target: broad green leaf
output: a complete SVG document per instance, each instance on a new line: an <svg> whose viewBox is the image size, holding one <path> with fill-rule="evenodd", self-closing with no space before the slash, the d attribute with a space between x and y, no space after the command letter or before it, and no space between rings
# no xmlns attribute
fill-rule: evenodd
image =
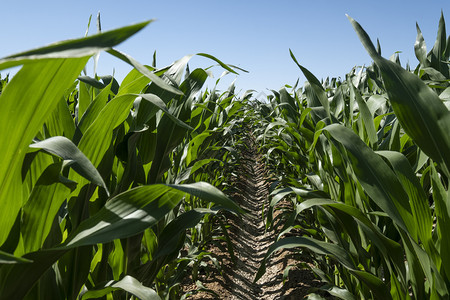
<svg viewBox="0 0 450 300"><path fill-rule="evenodd" d="M181 127L189 130L193 130L193 128L182 121L172 114L168 109L168 108L164 102L157 96L153 94L141 94L137 96L139 96L150 103L156 108L163 111L174 123Z"/></svg>
<svg viewBox="0 0 450 300"><path fill-rule="evenodd" d="M291 50L290 51L291 57L297 65L301 70L311 86L313 99L309 99L309 101L312 101L310 107L316 107L321 105L325 110L328 117L330 117L330 112L328 99L322 85L316 77L307 69L298 63L297 59L296 59Z"/></svg>
<svg viewBox="0 0 450 300"><path fill-rule="evenodd" d="M421 31L418 24L416 23L417 36L416 41L414 45L414 48L416 57L422 65L423 67L427 67L429 66L429 62L427 58L427 51L425 42Z"/></svg>
<svg viewBox="0 0 450 300"><path fill-rule="evenodd" d="M449 70L448 65L444 62L449 59L446 56L447 38L443 11L441 11L441 16L439 22L438 30L436 40L433 48L430 53L431 57L431 66L435 69L442 73L444 76L449 77Z"/></svg>
<svg viewBox="0 0 450 300"><path fill-rule="evenodd" d="M386 283L376 276L364 271L356 270L350 270L350 272L354 274L359 280L365 283L370 290L374 296L374 299L393 299L390 293L390 291Z"/></svg>
<svg viewBox="0 0 450 300"><path fill-rule="evenodd" d="M196 136L189 142L189 146L188 151L186 157L186 165L190 165L192 161L197 159L198 151L199 147L201 146L205 139L207 139L210 135L211 137L211 133L207 131L205 131Z"/></svg>
<svg viewBox="0 0 450 300"><path fill-rule="evenodd" d="M364 189L372 199L382 210L388 214L397 225L405 230L415 234L416 226L412 216L411 208L409 203L408 196L401 185L395 174L388 166L381 157L376 154L351 130L339 124L332 124L322 130L329 132L333 138L342 144L347 151L352 164L353 171Z"/></svg>
<svg viewBox="0 0 450 300"><path fill-rule="evenodd" d="M111 83L104 88L100 92L94 99L93 101L88 103L88 106L84 109L82 114L80 114L81 111L79 107L79 116L77 130L81 131L77 134L83 134L87 129L95 120L96 118L107 103L111 94Z"/></svg>
<svg viewBox="0 0 450 300"><path fill-rule="evenodd" d="M93 88L91 87L87 84L81 81L79 81L78 90L78 96L76 108L75 113L76 121L79 121L84 114L87 108L92 102L94 96L93 95Z"/></svg>
<svg viewBox="0 0 450 300"><path fill-rule="evenodd" d="M275 252L282 249L288 249L300 247L304 247L309 249L314 252L321 255L329 255L340 262L346 267L350 269L354 269L355 267L351 257L347 251L338 245L316 240L308 237L296 236L292 237L288 237L281 239L273 244L269 247L260 267L253 282L257 282L262 276L265 272L265 268L266 260Z"/></svg>
<svg viewBox="0 0 450 300"><path fill-rule="evenodd" d="M350 83L350 97L354 97L355 98L358 105L365 129L369 138L370 145L373 147L377 145L378 139L373 119L373 117L366 103L359 93L353 85L354 84Z"/></svg>
<svg viewBox="0 0 450 300"><path fill-rule="evenodd" d="M377 153L387 158L392 166L393 169L408 195L410 200L411 208L414 220L416 220L416 224L418 236L413 238L417 241L419 237L427 250L430 251L428 243L431 242L431 238L433 221L427 197L424 190L405 156L399 152L387 151L379 151Z"/></svg>
<svg viewBox="0 0 450 300"><path fill-rule="evenodd" d="M93 246L85 246L72 249L63 255L59 260L57 265L59 273L63 282L65 289L66 297L72 299L76 299L80 293L84 284L88 281L88 277L90 270L90 264L92 259L93 253Z"/></svg>
<svg viewBox="0 0 450 300"><path fill-rule="evenodd" d="M45 122L48 132L50 136L64 136L72 140L75 130L75 126L74 121L66 101L65 97L61 97L56 108L53 112L50 118Z"/></svg>
<svg viewBox="0 0 450 300"><path fill-rule="evenodd" d="M115 239L128 237L132 235L143 231L151 226L178 204L185 192L186 193L217 204L224 208L239 212L243 212L243 210L216 188L209 184L202 182L197 183L176 185L164 185L160 184L138 187L125 192L109 200L99 212L90 218L81 223L79 227L70 235L64 244L64 248L71 248L81 246L107 242Z"/></svg>
<svg viewBox="0 0 450 300"><path fill-rule="evenodd" d="M32 151L26 154L24 161L22 165L22 174L23 182L22 187L24 191L24 200L25 202L27 197L28 197L41 175L48 166L54 163L53 157L44 152L37 149L28 149Z"/></svg>
<svg viewBox="0 0 450 300"><path fill-rule="evenodd" d="M114 250L109 254L108 259L108 265L111 267L112 271L113 279L115 280L119 280L126 268L126 256L124 252L124 250L122 246L121 240L118 239L113 241L114 246Z"/></svg>
<svg viewBox="0 0 450 300"><path fill-rule="evenodd" d="M431 259L428 253L413 240L408 237L403 231L399 231L402 236L402 240L405 245L406 250L407 249L414 254L412 263L419 262L425 274L426 281L430 281L428 287L431 295L429 299L444 299L449 296L449 292L443 277L438 271L437 267ZM418 282L418 284L422 284L422 282Z"/></svg>
<svg viewBox="0 0 450 300"><path fill-rule="evenodd" d="M195 162L192 166L187 168L182 172L179 174L175 180L175 184L178 184L184 181L189 179L190 176L205 165L209 164L211 162L221 162L221 160L215 159L203 159Z"/></svg>
<svg viewBox="0 0 450 300"><path fill-rule="evenodd" d="M210 184L205 182L198 182L190 184L170 185L168 186L207 201L212 202L220 206L220 208L227 209L234 212L239 213L246 213L243 209L232 200L226 196L223 192L219 190Z"/></svg>
<svg viewBox="0 0 450 300"><path fill-rule="evenodd" d="M107 50L108 53L120 59L129 64L135 68L141 73L148 78L155 84L162 89L166 90L177 95L182 95L182 92L175 87L166 83L166 82L152 72L146 67L127 54L126 54L114 49L109 49L111 50Z"/></svg>
<svg viewBox="0 0 450 300"><path fill-rule="evenodd" d="M88 129L86 130L78 144L78 148L91 162L94 167L98 167L105 154L112 142L114 128L115 128L125 121L130 112L130 109L136 97L135 95L125 94L114 98L101 110L98 116ZM78 184L77 190L73 193L77 194L82 187L88 182L80 175L71 172L69 175L69 179L76 181Z"/></svg>
<svg viewBox="0 0 450 300"><path fill-rule="evenodd" d="M353 294L352 294L347 290L343 288L339 288L336 286L326 285L324 286L319 287L321 288L317 288L317 290L324 291L328 292L330 295L340 298L338 299L349 300L356 300L356 299ZM316 289L314 288L310 289L314 291Z"/></svg>
<svg viewBox="0 0 450 300"><path fill-rule="evenodd" d="M125 77L120 85L119 90L117 96L124 94L133 93L141 93L142 91L147 85L150 81L150 79L135 69L132 69Z"/></svg>
<svg viewBox="0 0 450 300"><path fill-rule="evenodd" d="M128 26L83 38L63 41L59 42L43 47L24 52L19 53L0 59L0 70L20 65L29 62L46 59L63 58L79 58L91 56L103 50L108 49L119 44L149 24L152 20Z"/></svg>
<svg viewBox="0 0 450 300"><path fill-rule="evenodd" d="M21 227L21 231L24 244L24 249L25 253L35 251L41 248L50 230L55 217L61 206L72 190L76 187L76 183L72 182L60 176L62 162L51 165L43 172L32 191L27 202L23 207L23 211Z"/></svg>
<svg viewBox="0 0 450 300"><path fill-rule="evenodd" d="M227 65L225 64L215 57L209 54L203 53L197 53L196 55L205 57L217 62L221 66L228 71L235 74L239 74L236 72ZM242 71L246 72L248 72L242 69L238 68L239 69ZM236 66L235 68L237 68Z"/></svg>
<svg viewBox="0 0 450 300"><path fill-rule="evenodd" d="M99 212L81 223L70 235L62 247L67 249L82 246L108 242L116 239L128 237L143 231L154 224L178 204L184 194L177 190L164 185L150 185L132 189L118 195L109 200Z"/></svg>
<svg viewBox="0 0 450 300"><path fill-rule="evenodd" d="M17 257L13 255L0 250L0 265L7 264L27 263L31 263L32 262L31 260L19 257Z"/></svg>
<svg viewBox="0 0 450 300"><path fill-rule="evenodd" d="M93 165L85 155L74 145L72 141L64 137L58 136L60 137L53 137L30 145L31 148L38 148L43 149L48 152L58 156L69 162L72 169L85 178L91 181L97 185L104 188L107 193L109 194L108 190L101 176Z"/></svg>
<svg viewBox="0 0 450 300"><path fill-rule="evenodd" d="M432 186L433 192L433 196L435 207L435 213L437 221L436 228L440 246L439 249L440 259L442 259L442 266L437 265L439 269L442 270L441 273L446 274L450 274L450 237L448 233L450 226L450 205L449 198L450 194L448 190L446 191L436 170L432 164L431 179ZM450 277L447 275L447 279Z"/></svg>
<svg viewBox="0 0 450 300"><path fill-rule="evenodd" d="M22 299L30 290L36 282L48 268L49 268L68 250L41 250L39 251L30 253L23 256L22 259L23 259L30 263L22 264L16 264L7 266L3 265L0 266L0 300L15 299Z"/></svg>
<svg viewBox="0 0 450 300"><path fill-rule="evenodd" d="M103 288L97 287L93 290L88 291L82 295L81 299L90 299L95 298L95 299L103 297L113 291L118 290L123 290L128 292L132 294L142 300L159 300L161 299L158 295L153 289L143 286L138 280L131 276L127 275L119 281L111 281L105 284Z"/></svg>
<svg viewBox="0 0 450 300"><path fill-rule="evenodd" d="M324 255L329 255L343 265L360 280L364 282L371 290L377 299L392 299L388 288L384 282L377 277L367 272L358 270L355 266L348 252L339 246L338 245L320 241L307 237L302 237L297 236L293 237L289 237L281 239L270 246L264 258L261 266L259 269L254 281L255 282L265 273L265 260L277 250L301 247L305 247L317 254Z"/></svg>
<svg viewBox="0 0 450 300"><path fill-rule="evenodd" d="M448 133L450 130L450 112L442 102L436 93L432 90L417 76L405 70L397 64L383 58L376 51L368 35L356 21L348 17L366 50L380 69L388 95L390 102L399 121L406 132L428 156L440 164L448 176L450 175L450 136Z"/></svg>
<svg viewBox="0 0 450 300"><path fill-rule="evenodd" d="M390 268L390 263L393 263L395 268L405 282L405 271L403 251L400 244L386 237L373 222L369 219L367 215L362 212L357 208L346 204L337 202L328 199L316 198L302 202L297 209L297 213L314 206L330 207L334 210L338 210L354 218L361 226L362 230L370 239L373 243L382 253L387 264L388 268Z"/></svg>
<svg viewBox="0 0 450 300"><path fill-rule="evenodd" d="M195 227L206 214L216 214L219 210L203 209L194 209L186 212L180 215L165 226L163 230L159 236L158 244L158 248L154 256L154 259L157 259L165 255L168 255L177 250L176 246L181 235L184 234L186 229Z"/></svg>
<svg viewBox="0 0 450 300"><path fill-rule="evenodd" d="M44 122L57 106L65 90L70 87L87 62L88 57L81 58L42 60L26 64L10 81L0 96L0 141L0 205L2 209L2 214L0 218L0 244L3 243L13 223L22 204L21 194L16 192L21 190L21 184L20 171L28 146L42 126Z"/></svg>
<svg viewBox="0 0 450 300"><path fill-rule="evenodd" d="M169 153L180 144L188 130L184 127L181 127L173 122L170 116L164 114L159 122L157 134L157 144L155 152L155 156L148 177L147 183L155 183L159 182L162 176L167 170L169 168L170 162L168 159ZM179 88L185 93L183 97L179 98L179 101L175 102L176 108L173 109L179 112L178 114L174 114L178 119L184 122L188 121L191 116L191 102L193 97L201 88L207 79L207 75L205 71L200 69L195 69L184 81Z"/></svg>
<svg viewBox="0 0 450 300"><path fill-rule="evenodd" d="M78 79L80 81L90 85L91 86L95 88L100 90L106 87L108 85L106 84L105 84L96 79L89 76L79 76ZM113 81L109 82L112 83L112 82Z"/></svg>
<svg viewBox="0 0 450 300"><path fill-rule="evenodd" d="M182 185L165 185L161 184L137 187L111 198L99 212L82 222L70 235L65 242L55 248L43 250L27 254L22 258L34 261L26 266L15 265L12 269L5 270L0 269L0 295L0 299L22 298L49 267L70 249L100 243L106 243L118 239L132 236L154 225L177 205L185 193L198 197L205 201L211 201L230 209L240 208L229 199L221 192L206 182ZM6 274L1 274L4 270Z"/></svg>

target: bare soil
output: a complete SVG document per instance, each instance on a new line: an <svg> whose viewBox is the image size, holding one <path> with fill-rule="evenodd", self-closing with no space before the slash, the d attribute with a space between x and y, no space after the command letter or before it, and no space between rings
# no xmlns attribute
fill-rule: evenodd
<svg viewBox="0 0 450 300"><path fill-rule="evenodd" d="M185 292L195 290L197 292L187 299L304 299L311 287L321 287L321 282L317 280L309 269L301 269L297 267L301 261L299 254L286 250L277 252L267 261L265 274L255 284L254 279L268 248L276 239L276 231L266 231L262 213L264 208L268 207L269 183L264 164L261 156L257 151L255 142L251 135L247 141L247 149L241 152L241 163L238 171L238 175L232 183L236 191L230 196L243 208L249 212L241 217L230 216L229 221L231 225L229 232L234 248L235 262L230 256L225 247L214 247L210 250L222 260L222 273L200 275L199 279L205 288L200 292L197 285L192 282L182 287ZM283 273L287 266L294 266L289 269L288 275L283 284Z"/></svg>

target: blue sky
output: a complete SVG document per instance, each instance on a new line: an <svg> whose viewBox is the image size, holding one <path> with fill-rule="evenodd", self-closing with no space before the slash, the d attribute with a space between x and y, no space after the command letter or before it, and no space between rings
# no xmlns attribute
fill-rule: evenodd
<svg viewBox="0 0 450 300"><path fill-rule="evenodd" d="M250 71L237 76L236 84L238 90L254 89L258 91L277 90L286 84L293 85L299 77L301 85L306 80L288 54L290 48L300 63L320 79L327 77L344 77L354 66L367 65L372 63L344 14L348 14L360 23L374 41L379 37L384 57L388 57L401 50L400 59L404 66L408 61L414 68L417 63L413 48L416 37L415 22L419 23L429 51L434 44L439 19L442 9L447 23L447 35L450 30L450 0L411 1L386 0L372 1L294 1L290 0L266 1L235 0L223 1L210 0L192 1L87 1L81 0L77 2L45 0L31 2L20 0L2 2L0 14L2 29L0 33L0 57L23 51L65 39L83 37L90 15L94 16L89 33L96 33L95 17L100 10L103 31L151 19L157 19L143 30L117 47L144 64L151 64L153 52L157 51L157 67L163 67L186 55L202 52L213 55L225 62ZM115 74L119 81L128 73L131 67L105 53L100 56L98 74L102 75ZM210 66L215 63L205 58L195 57L191 60L190 68ZM229 74L220 81L219 89L225 90L236 77ZM215 79L207 82L211 88L223 70L216 66L213 70ZM93 71L90 66L87 74L93 76Z"/></svg>

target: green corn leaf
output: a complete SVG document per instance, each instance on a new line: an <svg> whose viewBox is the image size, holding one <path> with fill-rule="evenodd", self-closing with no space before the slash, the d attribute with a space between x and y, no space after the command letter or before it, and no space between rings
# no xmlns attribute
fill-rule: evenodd
<svg viewBox="0 0 450 300"><path fill-rule="evenodd" d="M355 98L359 108L364 125L364 127L366 130L371 145L373 148L376 144L377 146L378 139L374 123L373 117L367 105L367 104L353 85L354 84L350 83L350 97L354 97Z"/></svg>
<svg viewBox="0 0 450 300"><path fill-rule="evenodd" d="M243 210L220 191L208 183L198 182L199 183L175 185L164 185L160 184L138 187L118 195L108 201L102 209L95 215L81 223L79 227L70 235L64 244L64 248L71 248L81 246L107 242L114 239L127 237L142 231L151 226L177 205L184 193L196 196L206 201L215 203L225 208L238 212L243 212Z"/></svg>
<svg viewBox="0 0 450 300"><path fill-rule="evenodd" d="M118 238L125 238L145 230L151 226L177 205L182 198L183 194L177 190L164 185L152 185L135 188L120 194L109 200L105 205L98 213L81 223L77 229L72 233L61 247L66 248L71 248L99 243L105 243Z"/></svg>
<svg viewBox="0 0 450 300"><path fill-rule="evenodd" d="M321 241L316 240L308 237L303 237L298 236L294 237L289 237L281 239L270 246L268 250L256 275L254 282L257 282L265 272L265 263L268 258L275 252L282 249L288 249L300 247L305 247L318 254L325 255L329 255L336 259L341 263L348 268L353 269L355 268L353 261L348 252L344 249L337 245Z"/></svg>
<svg viewBox="0 0 450 300"><path fill-rule="evenodd" d="M136 93L141 93L150 81L150 79L135 69L132 69L125 77L119 87L119 88L118 92L116 96L123 95L121 94Z"/></svg>
<svg viewBox="0 0 450 300"><path fill-rule="evenodd" d="M2 133L0 139L0 204L2 208L2 213L0 219L0 244L3 243L13 223L22 204L21 194L16 192L21 190L20 169L29 144L36 135L44 122L57 106L65 90L70 87L87 62L88 58L79 58L77 59L59 59L42 61L26 64L10 81L0 96L0 129ZM23 101L17 99L27 99Z"/></svg>
<svg viewBox="0 0 450 300"><path fill-rule="evenodd" d="M419 77L405 70L397 64L383 58L376 51L368 35L356 21L349 17L350 21L367 51L380 69L388 95L390 102L399 121L406 132L428 156L440 164L448 176L450 175L450 136L448 133L450 130L450 112L441 101L436 93L429 88Z"/></svg>
<svg viewBox="0 0 450 300"><path fill-rule="evenodd" d="M0 300L15 299L22 299L29 291L36 282L48 268L60 258L68 250L42 250L30 253L21 258L22 259L31 263L23 264L18 264L6 266L4 265L0 266Z"/></svg>
<svg viewBox="0 0 450 300"><path fill-rule="evenodd" d="M414 172L411 167L406 157L402 153L391 151L379 151L378 154L388 159L393 168L393 169L408 195L410 200L413 217L416 222L418 237L414 237L417 243L419 237L420 239L430 253L431 253L428 243L431 243L432 235L431 237L433 223L431 211L428 202L427 196Z"/></svg>
<svg viewBox="0 0 450 300"><path fill-rule="evenodd" d="M94 99L92 102L91 101L81 115L79 114L78 125L77 127L78 133L82 135L87 129L94 121L107 103L111 94L111 83L101 90L101 91ZM80 113L80 107L78 112ZM81 136L77 139L81 138Z"/></svg>
<svg viewBox="0 0 450 300"><path fill-rule="evenodd" d="M206 165L212 162L221 162L221 160L215 159L203 159L195 162L192 166L187 168L182 172L179 174L175 180L175 184L178 184L184 181L189 179L190 176L205 165Z"/></svg>
<svg viewBox="0 0 450 300"><path fill-rule="evenodd" d="M64 136L72 140L75 130L75 125L70 111L65 98L62 97L59 102L56 109L53 112L51 117L45 123L50 136Z"/></svg>
<svg viewBox="0 0 450 300"><path fill-rule="evenodd" d="M78 90L78 99L76 115L77 120L81 119L81 116L83 116L87 108L91 103L93 99L93 88L91 87L87 84L85 82L79 81Z"/></svg>
<svg viewBox="0 0 450 300"><path fill-rule="evenodd" d="M45 59L54 58L78 58L91 56L101 51L117 45L142 29L149 24L152 20L128 26L83 38L64 41L59 42L43 47L24 52L19 53L0 59L0 70L20 65L28 62Z"/></svg>
<svg viewBox="0 0 450 300"><path fill-rule="evenodd" d="M381 252L386 260L388 268L390 268L390 263L393 263L396 270L402 277L404 282L406 280L403 251L400 244L386 237L372 221L362 212L358 208L342 203L333 201L329 199L315 198L303 202L297 207L297 214L311 207L316 206L330 207L334 210L337 210L346 214L352 217L360 224L363 231L370 239L373 243ZM351 231L353 229L348 229L347 231Z"/></svg>
<svg viewBox="0 0 450 300"><path fill-rule="evenodd" d="M446 33L445 22L444 18L443 11L441 11L441 16L439 22L438 30L436 40L430 54L431 56L431 66L435 69L442 73L444 76L449 77L449 70L448 65L444 62L448 60L448 56L446 57L447 36Z"/></svg>
<svg viewBox="0 0 450 300"><path fill-rule="evenodd" d="M138 298L142 300L159 300L161 299L158 295L153 289L143 286L138 280L131 276L127 275L119 281L110 281L103 286L105 287L97 287L93 290L88 291L82 295L81 299L95 299L103 297L112 292L116 290L123 290L132 294Z"/></svg>
<svg viewBox="0 0 450 300"><path fill-rule="evenodd" d="M211 132L206 131L201 133L196 136L189 142L189 146L188 151L186 157L186 165L190 165L191 162L197 159L198 151L199 147L201 146L205 139L207 139L210 135L211 137Z"/></svg>
<svg viewBox="0 0 450 300"><path fill-rule="evenodd" d="M27 263L31 263L32 262L31 260L19 257L17 257L13 255L0 250L0 265L7 264Z"/></svg>
<svg viewBox="0 0 450 300"><path fill-rule="evenodd" d="M215 57L209 54L203 53L197 53L196 55L205 57L217 62L218 64L228 71L235 74L239 74L232 69L231 69L229 65L225 64L221 61ZM249 72L245 70L234 66L233 67L245 72Z"/></svg>
<svg viewBox="0 0 450 300"><path fill-rule="evenodd" d="M423 67L427 67L429 66L429 62L427 58L427 51L425 42L421 31L418 24L416 23L417 36L415 44L414 43L414 48L416 57Z"/></svg>
<svg viewBox="0 0 450 300"><path fill-rule="evenodd" d="M174 148L180 144L188 130L185 126L181 127L173 122L170 116L164 114L159 122L157 134L157 143L154 160L151 167L148 178L147 183L157 183L169 167L168 155ZM205 82L207 78L207 75L205 71L200 69L195 69L181 85L180 88L185 94L177 103L176 109L179 113L175 116L183 122L188 121L191 116L191 105L189 104L192 100L192 97L198 92ZM160 98L164 100L161 96Z"/></svg>
<svg viewBox="0 0 450 300"><path fill-rule="evenodd" d="M114 49L109 49L111 50L107 50L108 53L120 59L129 64L135 68L141 73L145 76L149 78L152 82L162 89L166 90L174 94L178 95L182 95L182 92L175 87L166 83L165 81L152 72L145 66L141 64L129 55Z"/></svg>
<svg viewBox="0 0 450 300"><path fill-rule="evenodd" d="M161 184L137 187L120 194L110 199L100 211L88 219L84 220L70 235L64 243L55 248L43 250L27 254L22 258L34 261L26 266L15 265L12 269L0 269L0 299L21 298L27 294L29 290L48 268L69 250L74 248L101 243L106 243L118 239L132 236L154 225L175 207L186 193L206 201L214 202L226 208L242 211L239 207L221 192L209 184L200 182L192 184L180 185L165 185Z"/></svg>
<svg viewBox="0 0 450 300"><path fill-rule="evenodd" d="M21 231L24 244L24 249L25 253L35 251L41 248L50 230L55 217L62 204L77 184L60 176L62 161L51 165L42 173L31 193L27 203L23 206L23 211L21 227Z"/></svg>
<svg viewBox="0 0 450 300"><path fill-rule="evenodd" d="M439 258L442 259L442 269L444 274L450 274L450 237L447 232L448 228L450 228L450 217L449 192L445 190L440 178L434 166L432 165L431 177L431 181L433 190L433 196L435 207L435 213L437 221L436 228L438 235L439 242L440 246L439 247L440 252ZM447 279L450 277L447 275Z"/></svg>
<svg viewBox="0 0 450 300"><path fill-rule="evenodd" d="M316 290L318 290L327 292L331 295L336 297L340 299L347 300L356 300L355 296L352 294L347 290L343 288L338 288L337 286L327 285L329 284L322 286ZM311 291L315 291L316 289L316 288L312 288ZM306 299L309 300L309 298Z"/></svg>
<svg viewBox="0 0 450 300"><path fill-rule="evenodd" d="M146 26L149 21L107 32L90 37L57 43L41 48L13 55L0 60L0 70L23 64L24 65L3 90L0 96L0 129L2 133L0 141L0 204L4 213L0 218L0 245L4 242L22 204L22 198L17 191L21 190L20 169L27 148L48 117L55 109L64 94L65 90L71 86L86 64L90 56L102 49L115 46ZM21 101L17 99L26 99L26 101Z"/></svg>
<svg viewBox="0 0 450 300"><path fill-rule="evenodd" d="M345 266L352 273L360 280L364 282L371 290L377 299L392 299L388 288L382 280L368 272L357 270L348 252L339 246L334 244L320 241L307 237L287 237L276 242L270 246L260 267L254 281L255 282L265 273L265 262L269 256L273 254L277 250L294 248L299 247L304 247L320 255L329 255Z"/></svg>
<svg viewBox="0 0 450 300"><path fill-rule="evenodd" d="M130 109L137 95L127 94L115 97L106 104L100 112L97 117L88 128L78 143L78 148L86 157L94 167L98 167L105 154L109 148L112 142L114 128L115 128L125 121L130 112ZM77 190L73 193L78 195L80 189L89 181L77 173L71 172L68 178L78 183Z"/></svg>
<svg viewBox="0 0 450 300"><path fill-rule="evenodd" d="M163 256L168 255L174 252L180 250L176 248L179 241L180 236L185 233L186 229L195 227L205 215L210 214L216 214L218 210L205 209L201 209L197 208L186 212L180 215L165 226L163 230L159 236L158 243L158 249L154 255L153 259L157 259Z"/></svg>
<svg viewBox="0 0 450 300"><path fill-rule="evenodd" d="M168 185L168 186L179 190L189 194L214 203L218 205L222 208L238 213L246 213L239 205L229 198L222 192L210 184L205 182L197 182L192 184Z"/></svg>
<svg viewBox="0 0 450 300"><path fill-rule="evenodd" d="M316 107L321 105L325 110L328 117L330 117L330 111L328 99L326 94L321 83L311 72L301 65L298 62L290 49L290 56L301 70L308 81L311 87L312 91L312 96L311 103L310 107Z"/></svg>
<svg viewBox="0 0 450 300"><path fill-rule="evenodd" d="M388 166L381 157L376 154L351 130L339 124L332 124L322 130L329 132L333 138L342 144L346 149L351 161L354 173L367 193L383 211L387 213L398 226L414 235L416 230L416 223L413 219L410 205L408 200L408 196L401 185L394 172Z"/></svg>
<svg viewBox="0 0 450 300"><path fill-rule="evenodd" d="M30 145L31 148L38 148L43 149L48 152L58 156L68 161L72 169L85 178L91 181L97 185L104 188L107 193L109 194L108 190L103 180L103 179L94 166L84 154L74 145L72 141L64 137L58 136L60 137L53 137Z"/></svg>
<svg viewBox="0 0 450 300"><path fill-rule="evenodd" d="M393 299L390 293L390 290L386 284L380 279L376 276L364 271L356 270L350 270L351 273L361 281L365 283L372 293L374 297L374 299Z"/></svg>
<svg viewBox="0 0 450 300"><path fill-rule="evenodd" d="M100 90L106 87L107 85L106 83L106 85L100 81L96 79L89 76L80 76L79 75L78 80L87 84L95 88ZM112 82L113 81L109 82L112 83Z"/></svg>
<svg viewBox="0 0 450 300"><path fill-rule="evenodd" d="M426 280L430 282L428 285L429 291L431 295L429 299L444 299L449 296L449 292L443 277L439 272L437 267L431 259L429 254L413 240L409 237L403 231L399 231L402 237L402 240L407 250L406 253L410 255L409 257L408 264L417 265L419 262L425 275ZM422 285L424 282L414 282L413 284L417 285ZM423 277L420 277L421 280Z"/></svg>
<svg viewBox="0 0 450 300"><path fill-rule="evenodd" d="M139 96L150 103L155 107L160 110L161 110L176 124L180 127L189 130L193 130L193 128L182 121L172 114L169 110L165 103L157 96L153 94L141 94L137 96Z"/></svg>

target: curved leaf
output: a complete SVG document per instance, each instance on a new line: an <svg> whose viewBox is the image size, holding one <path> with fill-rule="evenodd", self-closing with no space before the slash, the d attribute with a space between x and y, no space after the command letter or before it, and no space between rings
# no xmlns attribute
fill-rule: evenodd
<svg viewBox="0 0 450 300"><path fill-rule="evenodd" d="M230 200L221 192L209 184L205 183L197 183L186 185L166 185L160 184L138 187L125 192L109 200L99 212L82 222L70 235L64 243L56 247L26 254L23 258L34 262L25 265L21 264L13 265L12 269L5 270L0 268L0 299L23 298L31 288L48 268L70 249L82 246L109 242L117 239L129 237L141 232L155 224L160 220L177 205L185 193L197 196L206 201L216 202L220 204L228 204Z"/></svg>
<svg viewBox="0 0 450 300"><path fill-rule="evenodd" d="M123 27L114 30L108 31L87 37L76 39L63 41L51 44L47 46L19 53L0 59L0 70L20 65L32 61L53 58L79 58L93 55L102 50L104 50L117 45L125 40L148 25L152 20L132 25Z"/></svg>
<svg viewBox="0 0 450 300"><path fill-rule="evenodd" d="M111 281L106 284L103 288L97 288L94 290L90 290L82 295L81 299L86 299L99 298L104 296L115 290L123 290L128 292L132 294L142 300L159 300L161 299L158 295L153 289L143 286L138 280L131 276L127 275L124 278L118 281Z"/></svg>
<svg viewBox="0 0 450 300"><path fill-rule="evenodd" d="M13 255L0 250L0 264L10 264L25 263L29 263L33 262L31 260L19 257L17 257Z"/></svg>
<svg viewBox="0 0 450 300"><path fill-rule="evenodd" d="M380 69L390 102L399 121L406 132L428 156L440 164L448 176L450 175L450 136L448 133L450 130L450 112L439 98L437 94L426 85L418 76L403 69L400 65L385 59L378 54L373 45L368 35L356 21L348 17L366 50Z"/></svg>
<svg viewBox="0 0 450 300"><path fill-rule="evenodd" d="M0 218L0 244L3 243L13 223L22 204L22 193L17 193L21 188L22 181L20 175L23 160L29 145L38 132L49 115L54 111L66 89L70 87L89 59L89 58L42 60L24 65L3 90L0 96L0 149L0 206L2 210Z"/></svg>
<svg viewBox="0 0 450 300"><path fill-rule="evenodd" d="M73 142L66 138L61 136L53 137L47 139L30 145L31 148L38 148L43 149L66 160L70 161L71 168L84 177L99 186L104 188L107 193L109 194L108 190L101 176L97 170L87 157L79 150Z"/></svg>
<svg viewBox="0 0 450 300"><path fill-rule="evenodd" d="M21 230L24 246L25 253L37 250L41 248L50 230L56 215L61 206L72 190L76 187L76 183L68 180L60 175L62 163L58 162L48 166L39 178L31 193L27 202L24 206L22 215Z"/></svg>
<svg viewBox="0 0 450 300"><path fill-rule="evenodd" d="M395 174L383 160L383 159L374 152L350 129L338 124L332 124L322 130L329 132L333 138L343 145L347 151L352 164L353 170L365 191L382 210L387 213L398 226L414 234L416 227L415 222L412 217L411 209L407 195Z"/></svg>
<svg viewBox="0 0 450 300"><path fill-rule="evenodd" d="M175 87L167 83L157 75L150 71L148 68L141 64L129 55L121 52L115 49L111 49L106 52L114 56L131 65L141 73L150 79L156 85L161 88L177 95L182 95L181 91Z"/></svg>
<svg viewBox="0 0 450 300"><path fill-rule="evenodd" d="M287 249L301 247L305 247L318 254L325 255L330 255L341 263L346 267L350 269L354 269L355 267L351 257L347 251L341 247L337 245L321 241L316 240L312 238L306 237L295 236L281 239L270 246L255 277L254 282L257 282L265 272L265 264L267 259L275 252L282 249Z"/></svg>

